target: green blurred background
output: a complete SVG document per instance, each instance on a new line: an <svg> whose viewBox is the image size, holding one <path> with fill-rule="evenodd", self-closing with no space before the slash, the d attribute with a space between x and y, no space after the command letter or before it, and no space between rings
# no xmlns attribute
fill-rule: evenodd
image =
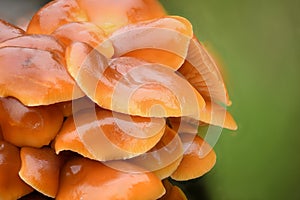
<svg viewBox="0 0 300 200"><path fill-rule="evenodd" d="M185 16L193 23L196 34L200 40L213 48L224 65L226 80L233 104L230 110L239 124L239 129L235 132L224 130L215 148L218 157L216 166L210 173L201 178L182 185L191 199L225 200L300 199L300 64L300 0L292 0L190 0L184 1L160 0L170 14Z"/></svg>
<svg viewBox="0 0 300 200"><path fill-rule="evenodd" d="M196 34L202 42L213 48L224 65L226 80L233 104L230 110L239 124L239 129L235 132L224 130L215 148L218 158L217 163L213 170L201 178L180 184L190 200L248 200L286 199L293 200L300 199L300 121L300 16L299 12L300 6L300 0L189 0L184 1L166 0L160 0L170 14L185 16L193 23ZM13 22L17 15L24 16L31 15L33 5L42 6L44 1L28 0L16 0L12 1L0 0L0 18ZM25 6L20 6L22 2Z"/></svg>

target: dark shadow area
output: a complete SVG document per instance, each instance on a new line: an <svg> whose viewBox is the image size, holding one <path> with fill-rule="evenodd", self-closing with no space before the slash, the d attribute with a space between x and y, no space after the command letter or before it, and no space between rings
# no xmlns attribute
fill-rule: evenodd
<svg viewBox="0 0 300 200"><path fill-rule="evenodd" d="M199 178L187 181L184 181L180 182L172 180L171 178L169 179L172 184L176 185L181 188L189 200L200 200L198 199L205 200L211 200L207 191L207 188L205 182L205 176Z"/></svg>

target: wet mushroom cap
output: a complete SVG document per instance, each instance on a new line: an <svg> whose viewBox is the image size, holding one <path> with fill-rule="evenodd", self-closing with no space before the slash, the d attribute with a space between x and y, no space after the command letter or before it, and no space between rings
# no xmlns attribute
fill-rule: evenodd
<svg viewBox="0 0 300 200"><path fill-rule="evenodd" d="M54 139L62 125L63 121L63 115L57 106L53 105L47 106L32 107L28 107L24 105L16 99L10 97L8 98L0 98L0 123L2 128L3 134L4 139L15 145L20 147L25 146L38 147L38 148L48 144Z"/></svg>
<svg viewBox="0 0 300 200"><path fill-rule="evenodd" d="M63 162L55 153L52 148L45 147L41 149L34 148L28 147L23 147L20 152L21 162L21 168L19 172L19 175L22 180L32 187L37 191L45 195L50 197L55 198L59 185L59 176L60 168Z"/></svg>
<svg viewBox="0 0 300 200"><path fill-rule="evenodd" d="M109 33L129 23L134 23L141 21L152 19L164 16L166 13L158 1L148 0L125 0L118 2L106 0L77 0L79 1L71 0L56 0L50 2L36 13L33 17L27 29L28 33L50 34L60 26L72 22L81 22L90 21Z"/></svg>
<svg viewBox="0 0 300 200"><path fill-rule="evenodd" d="M83 158L76 158L66 163L61 172L60 182L60 186L58 194L56 197L57 200L61 200L98 199L124 199L133 200L156 199L162 196L166 192L160 180L152 173L145 173L139 172L139 168L135 173L130 173L117 170L105 165L100 162L93 161ZM134 166L122 161L115 161L115 164L121 167L128 168L134 168Z"/></svg>
<svg viewBox="0 0 300 200"><path fill-rule="evenodd" d="M75 83L66 70L64 61L52 52L30 48L16 47L2 47L0 50L0 97L12 96L20 100L25 105L30 106L47 105L59 102L71 100L83 96L83 94L79 92L75 97L72 90L77 87Z"/></svg>
<svg viewBox="0 0 300 200"><path fill-rule="evenodd" d="M82 110L66 120L62 128L55 139L54 146L57 153L64 150L71 150L89 158L101 161L104 161L130 158L144 153L152 148L160 139L163 136L165 128L165 120L157 118L146 118L135 116L128 116L123 114L97 108L98 109L90 109Z"/></svg>
<svg viewBox="0 0 300 200"><path fill-rule="evenodd" d="M22 181L18 175L21 165L21 160L19 155L20 151L18 148L9 143L5 141L0 141L0 199L10 200L14 200L19 198L33 191L33 189L24 182Z"/></svg>
<svg viewBox="0 0 300 200"><path fill-rule="evenodd" d="M229 129L230 130L237 130L237 125L234 119L230 113L224 107L212 102L206 102L206 106L205 107L200 113L200 124L202 122L213 125L218 126Z"/></svg>
<svg viewBox="0 0 300 200"><path fill-rule="evenodd" d="M179 181L184 181L200 177L212 169L216 161L216 155L211 146L207 143L200 137L196 135L188 134L180 134L180 137L184 146L185 151L183 157L182 161L176 170L171 176L172 179Z"/></svg>
<svg viewBox="0 0 300 200"><path fill-rule="evenodd" d="M164 134L160 141L148 152L139 156L128 160L129 162L141 167L146 170L152 172L161 179L164 179L168 177L176 170L180 163L182 159L183 149L181 141L177 133L167 126Z"/></svg>
<svg viewBox="0 0 300 200"><path fill-rule="evenodd" d="M115 49L114 57L126 56L133 57L152 63L159 63L176 71L183 64L187 55L190 41L193 35L193 31L192 26L188 20L182 17L174 16L167 16L165 17L153 20L145 21L135 24L131 24L123 27L114 32L110 37ZM126 41L135 41L129 43Z"/></svg>
<svg viewBox="0 0 300 200"><path fill-rule="evenodd" d="M183 192L180 188L174 185L172 185L168 179L164 179L166 180L163 180L163 184L166 190L166 194L158 200L187 200L187 198Z"/></svg>
<svg viewBox="0 0 300 200"><path fill-rule="evenodd" d="M156 64L147 63L138 59L127 57L115 58L108 63L107 59L86 44L77 42L70 45L66 50L67 70L76 81L78 85L86 95L101 107L112 110L117 112L146 117L164 117L188 115L198 115L201 109L205 107L205 102L201 96L187 81L176 74L172 69Z"/></svg>

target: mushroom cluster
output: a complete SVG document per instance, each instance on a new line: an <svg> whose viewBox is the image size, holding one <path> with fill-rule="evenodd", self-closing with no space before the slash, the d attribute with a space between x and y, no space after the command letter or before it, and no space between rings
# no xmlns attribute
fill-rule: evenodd
<svg viewBox="0 0 300 200"><path fill-rule="evenodd" d="M181 190L169 182L168 178L178 181L190 180L201 176L208 172L215 164L216 156L211 146L204 138L209 138L209 129L216 127L234 130L238 127L226 109L231 103L224 83L216 63L200 42L195 37L192 26L187 19L177 16L168 16L158 1L153 0L54 0L43 7L34 15L25 31L0 19L0 199L11 200L20 199L44 199L48 197L60 200L101 199L187 199Z"/></svg>

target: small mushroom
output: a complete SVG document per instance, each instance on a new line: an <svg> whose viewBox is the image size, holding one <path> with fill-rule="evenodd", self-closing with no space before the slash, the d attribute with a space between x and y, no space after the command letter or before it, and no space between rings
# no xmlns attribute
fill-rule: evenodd
<svg viewBox="0 0 300 200"><path fill-rule="evenodd" d="M109 41L106 34L104 31L94 24L89 22L73 22L61 26L52 33L52 35L59 39L61 42L67 46L71 44L72 42L76 41L80 42L84 42L88 44L92 47L96 49L102 54L106 56L107 58L111 58L113 56L114 52L114 48L110 40Z"/></svg>
<svg viewBox="0 0 300 200"><path fill-rule="evenodd" d="M56 197L57 200L66 200L95 199L104 199L108 200L113 199L141 200L148 199L158 199L166 192L161 182L154 174L150 173L139 172L140 169L123 161L114 161L116 165L126 168L135 168L137 171L130 173L121 171L108 167L103 163L90 160L83 158L76 158L66 163L61 172L60 181L60 186L59 191Z"/></svg>
<svg viewBox="0 0 300 200"><path fill-rule="evenodd" d="M87 45L83 43L72 43L66 50L67 67L70 74L76 81L78 85L87 96L101 107L112 110L117 112L146 117L192 116L198 116L201 109L205 107L205 102L199 93L184 79L179 76L171 69L162 66L158 64L152 64L133 58L127 57L115 58L108 63L107 59Z"/></svg>
<svg viewBox="0 0 300 200"><path fill-rule="evenodd" d="M172 179L179 181L184 181L200 177L212 169L216 161L216 155L211 146L207 143L200 137L196 135L188 134L184 133L180 135L185 150L182 161L176 170L171 176Z"/></svg>
<svg viewBox="0 0 300 200"><path fill-rule="evenodd" d="M163 179L163 184L166 190L166 194L158 200L187 200L187 198L182 190L178 187L174 185L171 184L169 180L165 179L164 181Z"/></svg>
<svg viewBox="0 0 300 200"><path fill-rule="evenodd" d="M192 26L188 20L182 17L174 16L168 16L150 21L145 21L135 24L131 24L123 27L114 32L111 36L110 39L114 45L115 51L114 57L127 56L141 59L151 63L158 63L166 66L172 69L177 70L184 62L188 52L190 41L193 36L193 31Z"/></svg>
<svg viewBox="0 0 300 200"><path fill-rule="evenodd" d="M19 153L20 152L18 148L9 143L5 141L0 141L0 199L5 200L15 200L33 191L33 189L24 182L22 181L18 175L21 165L21 161Z"/></svg>
<svg viewBox="0 0 300 200"><path fill-rule="evenodd" d="M4 139L9 142L15 145L20 147L25 146L37 147L41 147L50 143L55 137L63 123L63 117L62 113L59 108L54 105L49 106L31 107L27 107L17 100L8 96L7 98L0 98L0 123L2 128L3 134Z"/></svg>
<svg viewBox="0 0 300 200"><path fill-rule="evenodd" d="M58 190L59 184L59 176L60 168L63 162L55 153L52 148L46 147L40 149L28 147L23 147L20 152L21 160L21 168L19 172L19 175L22 180L32 187L37 191L45 195L50 197L55 198Z"/></svg>
<svg viewBox="0 0 300 200"><path fill-rule="evenodd" d="M119 28L130 23L135 23L139 21L152 19L164 16L165 12L159 2L155 0L124 0L120 1L98 0L56 0L49 3L38 11L33 17L28 27L27 32L31 34L50 34L60 26L72 22L82 22L91 21L105 31L105 32L110 33Z"/></svg>
<svg viewBox="0 0 300 200"><path fill-rule="evenodd" d="M222 77L219 71L217 64L201 43L194 37L190 43L189 49L186 61L183 65L178 71L196 88L205 99L209 101L213 101L217 103L222 103L226 105L230 105L231 103Z"/></svg>
<svg viewBox="0 0 300 200"><path fill-rule="evenodd" d="M16 37L21 36L24 34L24 30L21 29L5 21L0 19L0 43L8 39Z"/></svg>
<svg viewBox="0 0 300 200"><path fill-rule="evenodd" d="M130 116L101 109L87 109L79 112L68 118L57 136L54 143L54 147L57 153L64 150L70 150L78 153L86 157L97 160L102 161L131 158L146 152L154 146L162 138L165 128L165 120L157 118L146 118L135 116Z"/></svg>

